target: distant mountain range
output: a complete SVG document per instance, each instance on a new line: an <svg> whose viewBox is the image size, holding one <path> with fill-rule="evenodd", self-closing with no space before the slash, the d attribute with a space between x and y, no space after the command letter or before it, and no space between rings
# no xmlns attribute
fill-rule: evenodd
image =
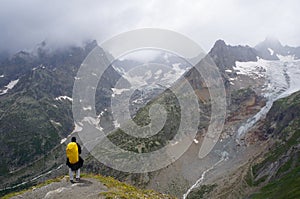
<svg viewBox="0 0 300 199"><path fill-rule="evenodd" d="M0 178L1 185L0 189L26 181L64 164L64 150L66 139L72 133L78 130L74 124L72 113L72 96L73 86L77 72L82 62L93 48L97 46L97 41L91 41L80 47L71 46L55 50L49 50L46 43L41 43L34 52L21 51L11 56L0 54L0 143L1 147ZM266 100L253 88L247 86L258 80L247 80L249 84L236 82L237 77L241 76L236 69L236 62L256 62L260 59L274 61L281 59L288 56L294 59L300 59L300 47L283 46L277 39L268 38L254 47L244 46L235 46L227 45L223 40L218 40L208 54L215 62L224 80L229 103L227 121L237 121L242 122L254 115L263 105ZM135 60L117 60L114 67L110 66L101 79L95 96L97 115L101 116L99 125L107 131L114 129L116 125L110 107L112 96L118 94L115 85L123 73L117 70L122 66L125 72L140 64ZM204 131L207 126L210 112L209 95L202 79L196 79L192 66L189 66L174 56L170 56L166 59L161 57L156 58L153 62L173 66L174 70L170 72L171 80L180 74L189 81L197 92L200 103L200 107L204 112L200 129ZM144 92L142 89L136 90L131 100L132 117L136 116L137 121L143 122L147 116L142 108L151 102L152 98L162 96L163 89ZM106 175L112 175L119 179L131 178L132 183L140 184L140 186L147 186L151 180L147 175L131 175L112 170L97 162L86 154L88 158L85 169L90 172L100 172ZM272 122L277 120L283 114L287 113L286 101L282 101L277 111L273 108L266 120L266 124L260 127L270 134L274 131L277 136L282 131L269 130L273 128ZM156 78L164 79L157 70L152 69L150 78L146 80L150 82ZM161 143L167 143L172 137L172 133L159 138ZM299 119L298 114L293 112L293 121ZM66 172L62 169L51 175L56 175ZM288 104L289 107L298 107L298 101L294 104ZM138 152L137 146L130 146L131 150ZM263 172L262 167L253 177ZM140 74L142 80L146 79L145 74ZM245 115L240 115L239 110L243 110ZM298 95L294 95L291 99L298 99ZM183 194L178 189L175 194ZM284 120L284 126L288 120ZM296 157L294 151L292 157ZM264 164L269 165L270 161ZM157 145L154 149L161 146ZM135 103L140 99L139 103Z"/></svg>

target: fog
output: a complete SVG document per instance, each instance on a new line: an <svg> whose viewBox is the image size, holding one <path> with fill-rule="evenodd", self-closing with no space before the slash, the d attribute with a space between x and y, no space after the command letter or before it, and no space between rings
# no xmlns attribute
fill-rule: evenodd
<svg viewBox="0 0 300 199"><path fill-rule="evenodd" d="M208 51L217 39L223 39L228 43L233 45L238 44L254 46L268 36L276 37L284 44L295 46L300 46L300 19L299 13L300 1L294 0L282 1L278 0L257 0L249 1L227 0L222 1L210 0L168 0L164 1L156 0L149 1L134 0L124 1L120 0L108 1L101 0L87 1L74 0L70 1L54 0L50 1L34 0L2 0L0 4L0 51L15 52L21 50L29 50L35 47L38 43L45 41L49 47L59 47L72 44L79 45L85 40L96 39L100 43L116 34L135 29L148 27L169 29L184 34L198 43L204 50Z"/></svg>

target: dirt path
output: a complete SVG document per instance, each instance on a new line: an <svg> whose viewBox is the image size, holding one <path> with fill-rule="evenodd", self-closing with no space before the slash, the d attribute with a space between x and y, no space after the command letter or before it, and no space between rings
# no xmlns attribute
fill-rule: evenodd
<svg viewBox="0 0 300 199"><path fill-rule="evenodd" d="M16 196L11 198L16 199L51 199L69 199L84 198L91 199L98 198L104 198L100 196L99 195L100 192L107 191L107 189L102 183L95 179L87 178L81 179L80 182L79 182L72 184L67 180L69 179L65 177L64 179L63 179L59 182L54 182L42 187L31 190L21 195Z"/></svg>

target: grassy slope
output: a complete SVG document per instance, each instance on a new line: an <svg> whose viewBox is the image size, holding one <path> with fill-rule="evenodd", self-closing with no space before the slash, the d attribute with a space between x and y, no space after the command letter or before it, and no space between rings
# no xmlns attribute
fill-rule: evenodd
<svg viewBox="0 0 300 199"><path fill-rule="evenodd" d="M269 183L261 189L260 193L255 194L251 197L254 199L264 199L268 198L277 199L283 198L281 199L293 199L300 198L300 166L298 166L298 167L294 169L286 175L283 177L279 179Z"/></svg>
<svg viewBox="0 0 300 199"><path fill-rule="evenodd" d="M271 134L276 141L269 151L265 156L263 161L253 166L248 177L247 182L250 186L262 186L259 192L251 196L252 199L279 198L285 199L289 198L293 199L296 198L300 198L300 152L299 148L300 138L300 132L299 128L300 124L300 92L298 92L288 97L277 101L272 108L267 117L266 131ZM279 165L275 172L271 174L263 176L259 179L255 178L262 172L269 168L271 164L275 164L278 163ZM269 177L269 181L265 181L268 179Z"/></svg>
<svg viewBox="0 0 300 199"><path fill-rule="evenodd" d="M118 181L111 177L105 177L101 175L86 174L82 174L83 179L84 178L93 178L98 180L109 189L107 191L103 192L102 193L100 189L99 191L99 195L109 199L115 198L116 199L122 198L123 199L141 199L139 198L148 199L175 199L174 197L169 195L156 192L152 190L149 190L139 189L131 185ZM3 199L7 199L12 197L15 196L20 195L34 188L37 188L42 187L53 182L57 182L61 181L64 177L60 177L58 178L49 180L44 183L38 185L30 188L26 190L23 190L19 192L10 193L10 194L4 196Z"/></svg>

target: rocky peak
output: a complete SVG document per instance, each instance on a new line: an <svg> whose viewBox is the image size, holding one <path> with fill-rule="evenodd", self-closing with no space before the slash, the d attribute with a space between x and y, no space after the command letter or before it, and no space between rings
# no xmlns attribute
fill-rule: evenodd
<svg viewBox="0 0 300 199"><path fill-rule="evenodd" d="M255 49L259 52L259 56L264 59L269 60L279 60L278 56L277 56L278 54L282 55L286 55L288 54L284 48L279 40L273 37L267 37L264 41L255 46Z"/></svg>
<svg viewBox="0 0 300 199"><path fill-rule="evenodd" d="M226 69L232 69L233 66L235 66L235 62L238 61L257 61L257 54L256 50L248 46L240 46L242 45L236 46L226 45L226 43L222 40L217 40L213 47L209 53L209 54L213 59L221 71L223 71Z"/></svg>
<svg viewBox="0 0 300 199"><path fill-rule="evenodd" d="M275 49L281 49L283 47L281 43L277 38L268 36L269 37L266 37L264 41L261 43L265 43L264 44L269 46L270 47L274 48Z"/></svg>
<svg viewBox="0 0 300 199"><path fill-rule="evenodd" d="M216 41L214 45L213 49L217 49L226 48L227 46L224 40L219 39L219 40Z"/></svg>
<svg viewBox="0 0 300 199"><path fill-rule="evenodd" d="M93 40L89 41L85 43L85 47L84 47L86 51L90 51L95 48L98 44L96 40Z"/></svg>
<svg viewBox="0 0 300 199"><path fill-rule="evenodd" d="M279 56L277 55L286 56L293 56L295 59L299 59L300 57L300 47L292 47L287 45L283 46L279 40L273 37L267 37L264 41L256 45L255 48L258 52L259 56L260 57L267 60L279 60Z"/></svg>

